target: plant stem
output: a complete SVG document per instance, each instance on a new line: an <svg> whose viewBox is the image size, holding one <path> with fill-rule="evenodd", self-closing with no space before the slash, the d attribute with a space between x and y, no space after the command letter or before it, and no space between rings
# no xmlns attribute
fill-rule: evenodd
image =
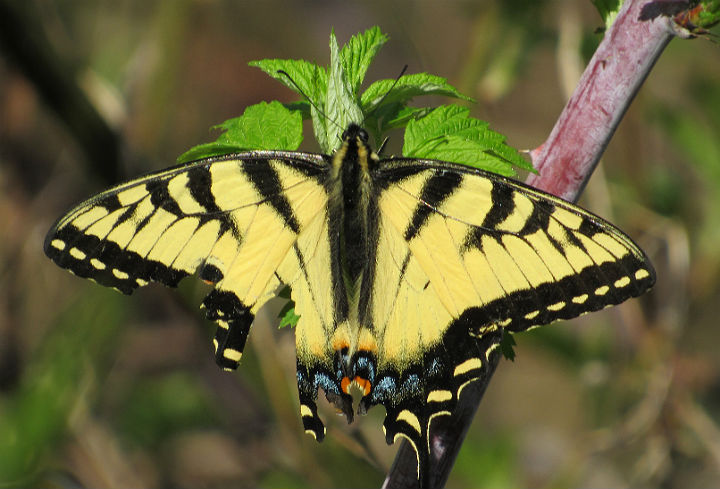
<svg viewBox="0 0 720 489"><path fill-rule="evenodd" d="M626 2L587 66L573 94L569 100L546 141L531 152L531 159L539 174L532 174L527 178L526 183L570 201L576 201L597 164L609 141L635 95L669 41L677 34L669 17L659 16L647 21L638 20L642 9L648 0L632 0Z"/></svg>
<svg viewBox="0 0 720 489"><path fill-rule="evenodd" d="M662 52L672 38L676 36L687 37L686 32L676 26L670 17L661 15L645 20L640 19L642 9L649 4L648 0L626 0L614 22L605 35L546 141L531 153L531 159L539 174L531 174L527 180L529 184L573 202L578 198L630 103ZM472 384L473 389L465 388L450 422L434 423L430 456L433 488L443 488L479 404L499 361L499 355L491 358L486 376ZM382 487L389 489L417 489L415 454L411 446L404 442Z"/></svg>

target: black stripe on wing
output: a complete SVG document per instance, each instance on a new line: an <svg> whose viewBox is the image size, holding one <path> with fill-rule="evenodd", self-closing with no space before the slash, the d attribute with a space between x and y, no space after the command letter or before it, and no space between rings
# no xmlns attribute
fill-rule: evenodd
<svg viewBox="0 0 720 489"><path fill-rule="evenodd" d="M462 175L455 173L449 173L445 174L435 174L426 182L419 197L419 201L411 220L404 234L405 241L410 241L417 236L428 219L442 203L446 199L455 192L455 191L462 182Z"/></svg>
<svg viewBox="0 0 720 489"><path fill-rule="evenodd" d="M265 201L269 202L275 210L283 219L286 225L296 234L300 231L300 226L289 202L282 188L279 176L274 168L272 168L267 159L249 159L244 166L244 170L258 192Z"/></svg>
<svg viewBox="0 0 720 489"><path fill-rule="evenodd" d="M218 239L228 230L238 242L243 238L228 210L219 208L212 191L212 176L209 170L213 164L226 161L237 161L248 175L261 198L255 205L268 201L292 231L299 232L299 226L282 187L277 172L267 163L272 159L289 166L311 179L321 181L326 170L327 158L321 155L289 152L259 151L200 160L146 175L97 195L78 205L52 227L45 239L44 251L56 264L82 277L94 280L102 285L115 288L126 294L151 281L156 281L172 287L190 273L168 263L150 259L107 238L118 226L131 224L133 228L125 241L130 242L135 235L149 225L160 208L178 219L156 232L158 240L173 239L163 232L180 220L187 218L198 218L195 232L210 221L219 221ZM188 180L185 185L194 202L205 210L189 214L185 213L169 191L169 181L185 172ZM101 219L124 209L115 219L105 237L89 234L85 231ZM122 203L119 197L124 192L138 188L136 201ZM95 220L87 219L95 210L99 211ZM204 257L198 257L198 267L204 267ZM148 213L147 198L153 209ZM216 279L216 273L204 278ZM83 222L82 228L77 227L76 222Z"/></svg>

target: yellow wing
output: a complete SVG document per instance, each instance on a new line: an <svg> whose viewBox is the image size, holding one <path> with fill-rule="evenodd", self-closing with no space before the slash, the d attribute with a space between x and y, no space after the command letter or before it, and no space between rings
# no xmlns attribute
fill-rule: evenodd
<svg viewBox="0 0 720 489"><path fill-rule="evenodd" d="M372 293L364 323L378 341L376 389L361 403L362 412L376 404L386 405L385 431L389 444L399 436L407 438L417 450L419 470L427 470L428 428L434 416L450 414L465 385L483 375L489 357L498 346L503 330L518 331L564 318L570 318L620 302L644 292L654 283L654 270L642 251L618 229L598 217L567 202L502 177L458 165L430 161L393 159L380 161L373 177L382 189L378 198L379 229Z"/></svg>
<svg viewBox="0 0 720 489"><path fill-rule="evenodd" d="M77 206L53 226L45 241L45 253L61 267L127 294L152 281L175 287L183 277L197 272L201 279L214 284L214 289L203 302L209 318L217 321L219 326L215 341L217 362L225 368L236 368L256 311L274 294L280 282L297 286L296 309L305 318L298 329L299 348L320 355L314 362L330 362L331 353L327 351L327 335L333 319L330 294L317 288L329 285L329 246L327 242L327 194L321 183L328 164L322 156L300 153L258 151L202 160L141 177L101 193Z"/></svg>

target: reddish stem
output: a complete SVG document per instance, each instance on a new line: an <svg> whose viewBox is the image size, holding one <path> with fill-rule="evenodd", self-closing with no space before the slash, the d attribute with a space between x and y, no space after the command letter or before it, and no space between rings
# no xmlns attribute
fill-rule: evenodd
<svg viewBox="0 0 720 489"><path fill-rule="evenodd" d="M686 36L667 15L659 15L642 21L641 14L656 3L645 0L626 0L612 25L588 65L574 93L563 110L548 139L531 153L533 163L539 173L528 176L527 183L571 201L577 200L626 110L656 61L670 40L677 35ZM474 383L472 389L465 389L450 422L433 424L433 450L431 454L431 482L436 489L444 486L463 440L500 357L494 357L486 377ZM417 489L415 453L413 449L404 442L382 487L389 489Z"/></svg>
<svg viewBox="0 0 720 489"><path fill-rule="evenodd" d="M627 0L593 56L581 78L575 91L567 103L549 137L544 143L531 152L532 161L539 173L530 175L526 181L530 185L571 201L576 201L593 171L627 108L667 44L676 33L672 19L663 15L644 21L640 20L641 11L650 3L646 0Z"/></svg>

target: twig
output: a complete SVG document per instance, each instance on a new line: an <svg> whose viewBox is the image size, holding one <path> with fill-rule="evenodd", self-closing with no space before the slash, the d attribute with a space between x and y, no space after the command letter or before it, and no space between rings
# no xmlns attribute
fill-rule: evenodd
<svg viewBox="0 0 720 489"><path fill-rule="evenodd" d="M548 139L531 153L532 162L540 174L528 177L527 183L573 202L578 198L630 103L665 47L674 36L683 35L670 18L662 15L641 21L642 8L653 2L646 0L626 0L618 15L589 63L574 92L561 114ZM444 446L438 447L435 443L430 457L433 482L437 489L444 486L466 433L498 362L496 359L489 367L488 375L476 382L472 390L467 389L459 400L453 423L433 424L433 439L443 440ZM419 486L415 478L416 458L411 446L404 442L382 487L389 489L413 489Z"/></svg>

